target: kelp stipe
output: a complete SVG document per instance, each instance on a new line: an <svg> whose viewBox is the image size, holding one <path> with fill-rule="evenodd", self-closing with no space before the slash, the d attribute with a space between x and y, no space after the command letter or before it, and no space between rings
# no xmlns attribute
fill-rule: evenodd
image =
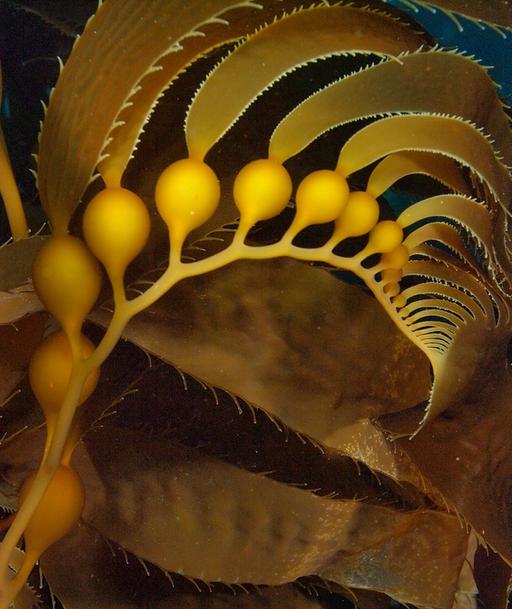
<svg viewBox="0 0 512 609"><path fill-rule="evenodd" d="M65 606L129 604L125 589L109 588L98 560L73 573L63 571L58 549L92 545L105 562L104 543L134 554L150 576L156 568L211 585L282 585L315 575L348 590L371 590L409 604L445 608L474 603L475 585L466 565L473 565L476 543L493 548L496 563L506 575L511 560L510 481L511 458L506 439L511 260L508 237L512 144L508 116L484 67L460 53L438 49L416 25L380 2L301 6L290 0L265 2L213 0L207 2L106 0L88 22L64 66L50 98L39 140L37 184L52 232L35 254L32 277L38 298L62 328L45 337L28 362L30 386L44 414L46 435L37 473L25 476L15 516L6 521L0 552L0 608L23 605L32 592L24 583L38 559L49 583ZM215 389L215 368L204 385L180 373L186 390L182 396L169 366L144 367L134 352L118 344L123 335L159 357L180 363L157 331L132 334L134 316L153 315L175 285L241 261L269 261L279 257L316 264L313 279L328 271L349 271L368 287L373 300L340 283L338 290L377 318L373 401L343 402L345 414L312 400L308 411L266 403L253 406L242 378ZM153 185L154 195L146 202L129 186L127 168L151 113L166 87L176 94L185 75L199 69L208 64L183 119L187 156L172 157ZM278 118L264 150L244 164L230 161L231 180L217 178L226 142L275 88L305 70L314 70L337 57L342 71ZM168 251L156 274L141 255L152 240L152 227L162 220L168 232ZM386 200L395 183L409 184L411 204L396 214ZM94 310L103 282L100 262L113 294L111 319ZM0 449L2 463L18 459L18 440L36 429L7 435ZM115 382L110 357L124 357L137 361L134 372ZM269 606L299 606L291 586L269 593ZM307 157L312 145L336 147L336 157L321 163ZM341 382L354 386L362 347L339 352L353 363L353 373ZM166 589L161 607L181 606L190 600ZM88 316L105 324L106 332L91 343ZM237 426L248 446L225 447L226 438ZM298 456L318 465L300 474L289 467ZM233 401L244 424L221 419ZM4 200L19 218L20 206L3 185ZM129 285L134 262L150 274ZM100 176L104 186L91 199L86 193L90 183ZM142 608L156 576L139 585ZM273 222L281 227L271 240L261 236ZM84 195L87 199L80 228L75 214ZM80 589L81 572L98 582ZM253 450L253 466L244 465L243 450ZM361 595L359 603L383 602L381 597ZM415 187L418 174L429 178L428 187ZM395 327L387 325L374 303L379 303ZM344 72L342 58L361 65ZM336 484L322 477L331 466ZM247 596L247 607L257 606L258 597ZM434 375L429 391L427 359ZM193 413L179 410L186 403L194 404ZM13 236L24 236L12 221ZM500 10L492 18L502 27ZM24 555L16 546L24 536Z"/></svg>

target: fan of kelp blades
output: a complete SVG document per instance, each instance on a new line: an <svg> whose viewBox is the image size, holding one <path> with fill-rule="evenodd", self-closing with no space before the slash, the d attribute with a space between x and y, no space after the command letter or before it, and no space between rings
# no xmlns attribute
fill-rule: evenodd
<svg viewBox="0 0 512 609"><path fill-rule="evenodd" d="M270 153L288 163L295 181L314 168L333 167L344 140L339 162L354 190L367 188L379 197L394 182L410 174L426 174L435 180L404 181L413 201L422 199L399 215L381 198L381 218L399 218L411 256L399 286L406 305L396 306L375 279L368 285L389 315L359 286L340 283L320 269L290 263L238 263L217 274L191 280L136 318L124 335L158 357L150 368L145 354L129 344L118 346L104 367L102 383L81 416L84 437L75 454L75 465L87 487L87 504L80 526L41 557L41 571L64 606L216 607L336 606L338 593L352 588L360 605L386 605L388 597L420 606L447 607L474 602L471 564L487 606L504 604L510 556L510 459L506 444L507 388L508 254L504 237L510 181L501 157L510 162L509 123L486 71L464 56L428 49L429 40L409 24L386 17L384 5L297 8L294 3L201 3L196 13L180 2L147 3L141 13L129 14L131 2L108 1L100 9L73 50L51 99L40 141L38 175L42 202L55 230L64 231L97 165L107 184L119 181L149 112L162 89L186 67L155 114L126 179L144 191L168 161L184 155L179 97L193 103L186 116L186 140L190 152L207 158L226 184L246 160ZM15 488L39 459L43 435L23 373L30 351L45 325L41 315L21 320L12 345L5 357L6 399L17 386L20 392L3 407L5 480ZM220 211L203 231L222 225L186 252L198 260L229 246L238 216L225 187ZM257 227L248 237L257 246L280 239L293 217L292 207L270 224ZM295 242L316 260L315 251L329 236L329 226L303 232ZM301 585L331 586L314 599L287 583L311 574L321 578ZM249 81L242 67L254 51L267 61L252 64ZM353 255L366 244L363 240L343 244L343 256ZM134 294L158 276L151 271L133 284ZM154 266L148 253L139 260L134 276ZM469 104L454 94L462 81L472 92ZM113 14L133 37L126 43L120 27L112 36ZM473 560L476 538L501 554L479 552ZM285 44L306 38L312 28L320 35L308 45ZM107 58L122 56L126 70L115 71ZM73 87L89 82L77 108ZM430 398L427 354L436 376ZM162 359L194 374L204 383L177 372ZM121 45L122 53L109 55L101 45ZM238 45L231 44L267 23L271 24ZM148 159L143 149L156 142L158 152ZM28 587L19 607L35 602ZM108 316L97 310L92 319L108 324ZM481 574L501 573L492 586ZM4 247L12 256L26 241ZM152 257L163 252L155 234ZM363 33L355 46L353 24ZM194 580L198 591L175 573ZM292 98L301 89L307 101ZM392 443L383 428L399 437ZM327 82L322 65L333 71Z"/></svg>

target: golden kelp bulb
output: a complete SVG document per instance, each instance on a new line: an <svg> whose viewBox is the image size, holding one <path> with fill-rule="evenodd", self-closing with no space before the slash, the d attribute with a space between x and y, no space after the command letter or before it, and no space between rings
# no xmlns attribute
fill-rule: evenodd
<svg viewBox="0 0 512 609"><path fill-rule="evenodd" d="M369 237L368 248L377 253L389 253L396 249L401 243L403 239L403 231L401 227L397 222L390 220L386 220L378 223L371 231Z"/></svg>
<svg viewBox="0 0 512 609"><path fill-rule="evenodd" d="M155 196L158 211L168 227L172 237L182 240L193 230L208 220L214 213L220 201L220 185L217 177L211 168L203 162L199 160L189 158L174 162L162 172L157 182Z"/></svg>
<svg viewBox="0 0 512 609"><path fill-rule="evenodd" d="M387 269L400 269L408 262L409 256L409 252L407 248L403 243L388 253L384 253L381 257L381 264Z"/></svg>
<svg viewBox="0 0 512 609"><path fill-rule="evenodd" d="M296 195L296 215L294 223L299 230L309 225L326 223L336 220L341 214L347 202L349 195L349 188L346 180L339 172L328 170L319 170L311 173L304 178L299 185Z"/></svg>
<svg viewBox="0 0 512 609"><path fill-rule="evenodd" d="M36 349L31 358L29 366L29 379L31 387L37 399L47 416L53 413L58 413L64 398L70 380L73 360L69 340L64 332L59 331L46 338ZM83 403L93 392L98 382L100 373L99 368L92 371L88 376L82 388L79 400L79 404ZM84 335L80 335L81 354L85 358L91 355L95 348L93 343Z"/></svg>
<svg viewBox="0 0 512 609"><path fill-rule="evenodd" d="M102 281L100 268L96 260L81 240L72 236L53 236L44 243L36 255L33 267L33 281L36 292L40 299L51 314L57 319L66 330L75 330L79 329L84 319L92 308L98 297Z"/></svg>
<svg viewBox="0 0 512 609"><path fill-rule="evenodd" d="M61 465L57 470L40 502L32 516L24 532L26 553L40 556L47 548L70 532L81 516L85 501L85 491L83 483L78 474L69 467ZM32 475L23 484L19 497L19 506L23 505L36 476Z"/></svg>
<svg viewBox="0 0 512 609"><path fill-rule="evenodd" d="M379 205L376 199L366 192L362 191L356 191L350 193L343 210L336 223L335 233L342 233L344 237L355 237L363 235L367 233L376 225L379 215Z"/></svg>
<svg viewBox="0 0 512 609"><path fill-rule="evenodd" d="M241 215L241 222L249 227L259 221L269 219L281 213L287 205L291 197L293 185L289 174L280 162L269 159L259 159L249 163L242 168L235 178L233 189L234 201Z"/></svg>
<svg viewBox="0 0 512 609"><path fill-rule="evenodd" d="M88 204L83 217L83 230L86 242L93 253L103 263L109 275L122 276L127 266L144 248L150 233L150 217L145 205L141 198L129 190L119 187L111 187L99 192Z"/></svg>

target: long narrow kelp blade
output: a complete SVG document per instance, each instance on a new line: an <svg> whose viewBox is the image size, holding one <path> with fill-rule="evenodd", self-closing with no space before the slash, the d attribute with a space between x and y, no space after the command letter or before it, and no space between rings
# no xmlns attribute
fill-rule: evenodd
<svg viewBox="0 0 512 609"><path fill-rule="evenodd" d="M402 24L384 15L351 7L339 6L327 7L323 6L304 10L299 10L264 28L239 46L234 52L221 62L199 89L190 107L186 122L187 145L191 156L203 158L210 149L236 121L249 105L275 81L308 62L333 55L358 53L384 55L396 55L419 48L424 41L421 36Z"/></svg>
<svg viewBox="0 0 512 609"><path fill-rule="evenodd" d="M356 119L390 113L416 112L453 115L475 123L494 139L496 148L506 159L508 163L512 163L512 141L508 127L509 121L496 92L496 87L484 69L476 62L465 56L435 50L428 52L421 52L401 57L399 61L389 60L350 75L315 93L292 111L276 128L270 143L270 156L284 160L298 153L321 134L335 127ZM459 88L463 84L469 95L459 96Z"/></svg>
<svg viewBox="0 0 512 609"><path fill-rule="evenodd" d="M86 441L89 452L102 481L105 494L90 496L85 517L127 549L165 568L210 581L269 583L281 583L305 574L321 571L330 564L335 553L358 553L371 546L376 548L408 529L415 541L413 553L426 551L423 560L434 561L438 566L436 590L425 588L423 604L450 608L466 547L467 537L456 518L441 513L426 511L403 513L362 503L325 499L238 469L163 442L145 441L143 435L110 429L89 434ZM236 562L228 558L237 555ZM381 558L384 566L385 549Z"/></svg>

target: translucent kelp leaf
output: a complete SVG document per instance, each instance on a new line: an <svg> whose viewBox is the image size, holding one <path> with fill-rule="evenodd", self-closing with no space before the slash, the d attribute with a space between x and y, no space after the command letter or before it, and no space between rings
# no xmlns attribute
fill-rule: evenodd
<svg viewBox="0 0 512 609"><path fill-rule="evenodd" d="M362 418L415 405L427 398L430 384L428 363L419 350L397 330L376 302L359 287L342 283L320 269L309 268L297 262L283 260L270 262L240 262L214 274L183 282L152 307L132 320L125 332L125 337L156 355L214 385L223 387L271 412L291 427L321 440L331 435L338 427ZM109 315L95 312L92 319L107 321ZM379 340L366 340L379 332ZM321 341L311 340L312 335L322 337Z"/></svg>
<svg viewBox="0 0 512 609"><path fill-rule="evenodd" d="M407 150L419 150L434 152L450 157L467 166L482 180L487 184L490 191L503 207L507 207L512 196L512 181L506 168L497 158L491 144L477 128L459 119L441 116L419 115L406 115L381 119L360 130L344 144L338 160L338 167L348 175L391 153Z"/></svg>
<svg viewBox="0 0 512 609"><path fill-rule="evenodd" d="M457 17L457 13L475 22L481 26L492 25L497 26L498 32L502 28L510 30L512 27L512 9L507 0L495 0L491 3L486 0L451 0L427 0L400 0L404 7L416 9L420 7L432 10L436 7L447 13L453 20L460 31L463 31L463 26L461 22ZM387 2L390 0L383 0Z"/></svg>
<svg viewBox="0 0 512 609"><path fill-rule="evenodd" d="M335 127L360 118L393 113L412 112L453 115L474 123L485 130L495 141L496 149L506 158L508 163L512 163L512 145L507 116L497 95L495 86L485 70L476 62L465 56L435 50L428 52L415 53L369 67L337 81L312 95L285 117L275 130L270 143L270 156L284 160L296 154L323 133ZM468 96L460 96L459 86L467 87Z"/></svg>
<svg viewBox="0 0 512 609"><path fill-rule="evenodd" d="M177 0L169 1L157 0L141 3L130 0L110 0L102 4L75 45L51 97L41 133L38 166L38 182L42 203L55 231L64 232L71 216L88 184L121 111L129 104L139 82L161 57L186 35L193 35L195 28L214 18L220 13L240 2L220 0L184 4ZM123 57L123 69L118 69L119 57Z"/></svg>
<svg viewBox="0 0 512 609"><path fill-rule="evenodd" d="M323 571L332 560L333 555L355 554L369 547L376 547L409 529L418 540L430 538L425 529L431 530L430 542L415 544L414 553L425 552L423 560L438 560L443 564L442 577L438 574L438 585L445 588L444 599L455 592L454 588L465 554L466 534L454 516L430 511L400 512L363 503L325 499L203 457L199 453L152 440L148 443L141 435L109 428L92 432L86 437L87 448L102 481L104 494L89 495L84 518L132 552L165 568L207 581L281 583L303 574ZM408 543L402 550L407 554L412 552ZM442 528L442 539L433 542ZM228 560L233 555L238 556L236 561Z"/></svg>
<svg viewBox="0 0 512 609"><path fill-rule="evenodd" d="M373 170L368 180L367 191L376 197L380 196L389 188L402 178L412 175L424 174L433 178L446 186L451 190L468 195L471 192L463 176L459 165L454 161L436 154L425 152L404 152L388 155Z"/></svg>
<svg viewBox="0 0 512 609"><path fill-rule="evenodd" d="M210 149L236 121L251 103L268 87L287 73L309 62L337 54L351 54L359 52L364 54L393 55L418 49L424 41L421 36L402 24L384 15L351 7L335 5L331 7L320 6L297 11L273 23L250 37L221 62L199 89L190 107L185 126L188 149L192 157L203 158Z"/></svg>
<svg viewBox="0 0 512 609"><path fill-rule="evenodd" d="M136 431L143 431L148 439L153 437L160 441L177 442L184 446L200 449L202 453L255 473L262 473L275 480L310 490L322 496L334 495L339 499L364 499L367 503L408 507L425 506L420 497L416 503L407 497L403 502L401 489L383 475L378 478L363 463L354 461L357 457L330 450L307 436L301 434L261 408L217 387L210 386L153 358L150 363L142 350L127 341L116 348L111 363L102 367L102 376L107 386L100 389L82 412L81 427L86 430L106 419L114 427ZM147 411L147 396L151 396L151 416ZM134 373L119 374L119 368L128 369ZM172 408L168 397L172 395Z"/></svg>
<svg viewBox="0 0 512 609"><path fill-rule="evenodd" d="M377 544L365 547L348 555L340 554L321 574L329 580L337 581L351 587L368 589L383 592L403 603L410 603L418 606L441 607L451 608L458 588L459 575L465 556L467 544L466 534L459 530L459 542L454 544L453 516L437 514L435 518L428 512L419 512L414 522L394 534L384 538Z"/></svg>
<svg viewBox="0 0 512 609"><path fill-rule="evenodd" d="M72 533L48 550L41 560L41 566L53 592L66 609L148 609L246 609L322 609L316 600L307 598L290 585L251 591L238 589L236 593L213 591L204 586L190 582L187 587L179 575L157 570L152 565L141 561L98 533L93 527L80 523ZM69 556L75 557L70 565Z"/></svg>
<svg viewBox="0 0 512 609"><path fill-rule="evenodd" d="M506 345L502 342L495 345L481 345L482 356L463 400L451 404L444 414L428 423L423 430L411 439L397 440L401 448L410 456L421 471L444 496L448 502L473 526L478 535L497 551L510 566L512 559L512 523L510 517L510 510L512 491L512 458L509 451L508 422L510 415L510 393L511 381L503 355ZM417 413L412 410L382 418L382 426L395 432L409 428Z"/></svg>

